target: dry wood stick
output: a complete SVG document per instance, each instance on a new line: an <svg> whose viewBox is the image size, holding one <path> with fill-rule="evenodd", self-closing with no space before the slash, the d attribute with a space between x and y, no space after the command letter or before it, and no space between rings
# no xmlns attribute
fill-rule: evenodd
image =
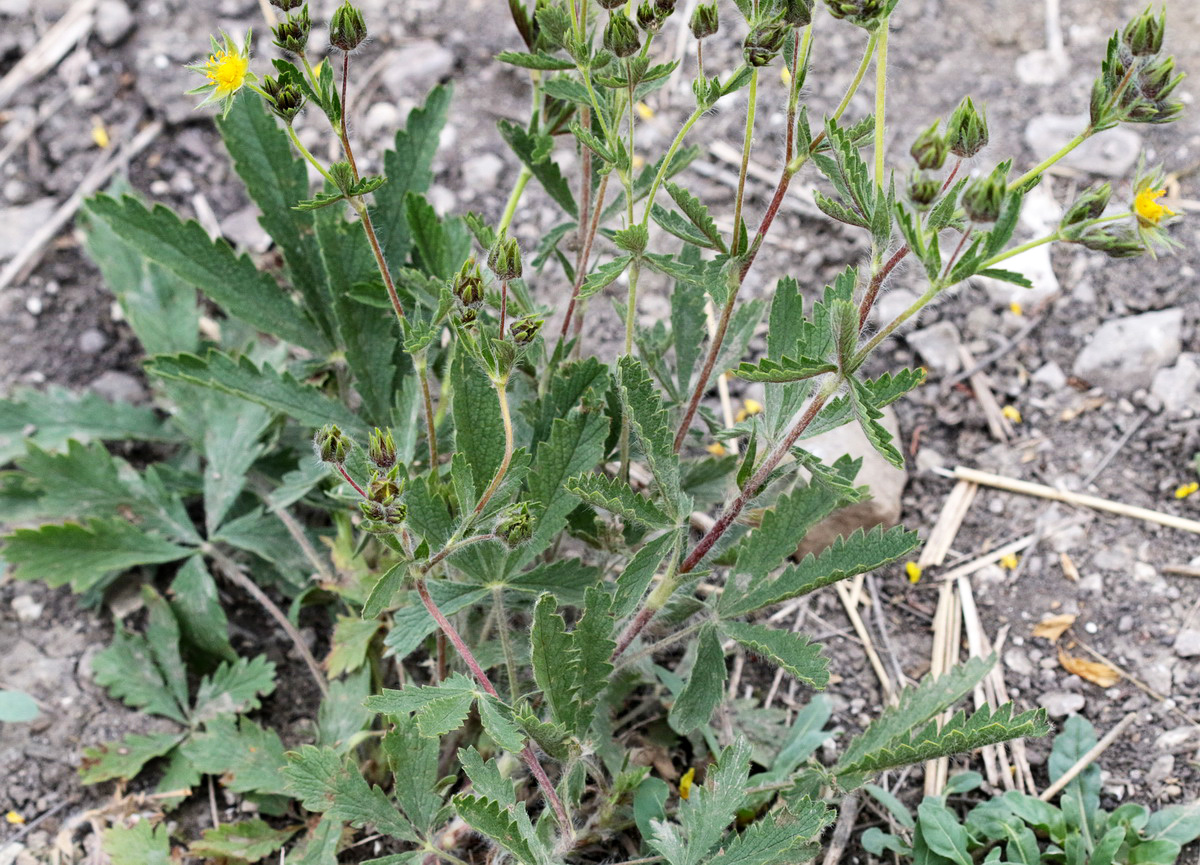
<svg viewBox="0 0 1200 865"><path fill-rule="evenodd" d="M958 579L957 584L967 636L968 652L971 657L984 657L984 645L986 638L975 601L970 580L965 576ZM999 758L997 746L988 745L981 748L987 781L993 786L1003 783L1011 790L1012 778L1001 776L997 766ZM986 707L991 707L982 681L974 687L973 697L977 710Z"/></svg>
<svg viewBox="0 0 1200 865"><path fill-rule="evenodd" d="M923 568L942 564L973 502L978 490L978 485L965 481L960 481L955 486L947 498L918 560L918 565Z"/></svg>
<svg viewBox="0 0 1200 865"><path fill-rule="evenodd" d="M857 606L850 589L846 587L845 582L839 582L834 584L836 590L850 620L863 645L869 661L881 684L885 700L890 703L896 699L892 683L875 648L871 637L858 611Z"/></svg>
<svg viewBox="0 0 1200 865"><path fill-rule="evenodd" d="M970 385L983 412L990 432L998 442L1007 443L1014 434L1013 424L1004 414L991 388L990 380L984 372L976 371L969 376ZM975 358L966 346L958 345L958 352L964 367L970 369L976 366Z"/></svg>

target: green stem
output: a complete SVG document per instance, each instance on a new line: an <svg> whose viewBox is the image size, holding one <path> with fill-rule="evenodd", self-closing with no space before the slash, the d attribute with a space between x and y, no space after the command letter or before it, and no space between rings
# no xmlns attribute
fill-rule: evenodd
<svg viewBox="0 0 1200 865"><path fill-rule="evenodd" d="M317 169L320 174L328 181L336 186L336 182L331 175L326 169L309 151L301 142L291 124L286 124L286 131L293 145L304 158Z"/></svg>
<svg viewBox="0 0 1200 865"><path fill-rule="evenodd" d="M730 246L730 255L735 258L738 253L742 234L741 230L745 183L748 170L756 111L758 75L759 70L756 66L752 71L749 86L747 113L735 206L733 225L733 237Z"/></svg>
<svg viewBox="0 0 1200 865"><path fill-rule="evenodd" d="M630 266L625 323L625 332L624 355L632 355L634 339L637 295L637 289L640 273L640 260L635 258ZM623 412L620 440L620 477L627 481L629 475L630 449L630 418L627 412ZM631 190L627 190L626 194L632 202Z"/></svg>
<svg viewBox="0 0 1200 865"><path fill-rule="evenodd" d="M697 108L686 120L668 149L649 191L641 225L648 225L652 207L659 189L666 176L672 161L687 134L698 120L703 116L703 110Z"/></svg>
<svg viewBox="0 0 1200 865"><path fill-rule="evenodd" d="M884 184L884 141L886 102L886 80L888 43L890 19L886 18L881 23L877 39L876 60L875 128L874 135L875 178L876 184L882 188Z"/></svg>
<svg viewBox="0 0 1200 865"><path fill-rule="evenodd" d="M520 697L520 692L515 653L510 640L508 616L504 604L502 586L494 586L492 590L493 602L493 609L496 615L499 634L504 656L509 687L510 704L515 706Z"/></svg>
<svg viewBox="0 0 1200 865"><path fill-rule="evenodd" d="M523 165L507 203L498 228L498 233L504 233L511 224L520 200L532 174L529 168Z"/></svg>
<svg viewBox="0 0 1200 865"><path fill-rule="evenodd" d="M436 474L439 458L436 434L435 415L429 381L427 357L426 350L422 350L412 358L419 377L421 385L431 471Z"/></svg>
<svg viewBox="0 0 1200 865"><path fill-rule="evenodd" d="M933 285L894 320L876 334L853 358L850 367L856 370L875 348L886 339L902 324L922 309L939 294L943 287L940 283Z"/></svg>
<svg viewBox="0 0 1200 865"><path fill-rule="evenodd" d="M1029 241L990 258L981 265L981 269L986 269L1029 250L1055 241L1064 239L1061 233L1057 230L1048 235ZM1081 223L1073 228L1081 228L1103 223L1123 220L1133 216L1132 210L1120 213L1104 216Z"/></svg>
<svg viewBox="0 0 1200 865"><path fill-rule="evenodd" d="M854 78L841 101L830 118L834 122L838 121L847 108L862 82L874 56L878 38L876 34L871 34ZM826 134L823 129L813 140L809 152L815 152L819 144L824 140Z"/></svg>
<svg viewBox="0 0 1200 865"><path fill-rule="evenodd" d="M353 197L348 200L359 215L361 224L370 244L379 271L382 277L395 313L398 319L402 321L406 318L393 280L373 225L369 210L360 198Z"/></svg>
<svg viewBox="0 0 1200 865"><path fill-rule="evenodd" d="M514 433L506 390L508 381L506 377L493 382L500 408L505 437L505 450L503 458L491 482L474 508L474 515L479 516L502 482L510 465L514 449Z"/></svg>
<svg viewBox="0 0 1200 865"><path fill-rule="evenodd" d="M1086 140L1093 134L1093 128L1090 124L1073 138L1058 151L1047 158L1016 180L1009 184L1008 189L1013 190L1023 185L1030 180L1044 172L1048 168L1066 156Z"/></svg>

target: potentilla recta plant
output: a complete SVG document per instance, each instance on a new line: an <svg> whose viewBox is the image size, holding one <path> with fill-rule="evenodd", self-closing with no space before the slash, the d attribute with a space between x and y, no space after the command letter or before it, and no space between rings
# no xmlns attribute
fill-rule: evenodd
<svg viewBox="0 0 1200 865"><path fill-rule="evenodd" d="M2 458L18 461L4 488L5 514L48 524L10 534L3 551L19 577L67 583L96 602L118 574L140 567L148 625L127 630L97 659L98 680L116 696L175 725L173 732L90 748L83 772L89 782L131 778L157 764L162 807L174 807L207 774L258 813L190 839L190 855L253 862L287 846L289 862L334 863L344 848L370 843L376 863L513 861L530 865L626 860L684 865L808 862L843 795L893 768L1049 730L1044 713L997 706L935 720L974 688L991 663L978 658L900 692L865 730L817 758L830 716L828 659L806 635L767 623L778 605L910 556L919 539L904 528L860 530L798 560L794 554L809 528L871 493L855 483L858 459L819 460L805 439L853 424L890 463L904 463L881 412L925 380L921 369L867 374L874 352L907 321L973 276L1030 285L1004 263L1035 245L1069 243L1121 258L1170 246L1161 172L1142 169L1123 200L1107 184L1084 191L1049 235L1012 245L1024 197L1076 145L1122 123L1168 123L1181 113L1162 14L1143 12L1109 41L1084 128L1062 150L1022 174L990 153L986 113L967 95L898 156L886 154L889 24L899 0L737 0L736 8L699 3L686 21L671 0L510 0L515 46L496 60L529 71L529 121L497 125L520 165L501 219L438 214L427 199L439 133L455 108L449 86L433 89L377 165L357 156L346 115L369 22L348 2L319 23L302 0L271 0L281 11L270 62L223 34L196 66L205 103L220 103L219 130L281 262L268 271L160 205L149 209L133 195L98 195L85 206L88 246L145 346L161 414L58 393L12 397L0 419L23 434L3 440ZM778 273L765 301L741 296L787 195L811 185L820 211L869 237L869 252L821 287L806 273ZM260 604L294 640L314 682L311 737L285 739L253 716L275 685L275 665L234 652L219 591ZM687 184L708 117L737 91L746 122L733 209L719 219ZM776 190L761 213L747 201L746 179L764 75L787 71L783 149L755 155L778 166ZM811 56L837 27L857 29L863 55L832 113L812 118L803 100ZM727 655L737 647L798 681L812 698L794 713L727 695ZM638 131L656 91L677 76L691 78L694 103L665 150L649 151ZM165 823L111 827L105 845L117 864L165 855L172 841ZM760 409L730 421L709 403L722 374L763 385ZM897 267L909 259L926 289L892 320L870 323ZM515 230L533 180L560 214L534 247L521 247ZM302 111L327 123L340 156L328 163L305 147L292 125ZM135 469L95 440L163 441L164 460ZM587 322L614 313L625 327L620 345L591 357ZM642 291L669 285L670 319L641 326ZM696 42L692 67L665 59L680 27ZM295 629L300 615L324 625L320 662ZM722 68L710 47L743 33L739 64ZM850 117L854 94L874 77L874 112ZM196 288L225 315L200 332ZM748 356L751 334L766 319L766 354ZM579 154L570 178L555 157L568 147Z"/></svg>

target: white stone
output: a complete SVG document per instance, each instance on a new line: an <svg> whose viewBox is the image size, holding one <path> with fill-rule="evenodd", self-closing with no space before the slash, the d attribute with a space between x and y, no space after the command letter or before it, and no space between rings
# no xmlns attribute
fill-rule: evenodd
<svg viewBox="0 0 1200 865"><path fill-rule="evenodd" d="M491 191L496 187L501 174L504 170L505 165L503 160L494 153L483 153L464 162L462 167L464 188L477 193Z"/></svg>
<svg viewBox="0 0 1200 865"><path fill-rule="evenodd" d="M89 384L89 389L112 402L119 403L123 402L132 403L144 402L148 395L146 389L136 378L129 374L117 371L110 370L103 373Z"/></svg>
<svg viewBox="0 0 1200 865"><path fill-rule="evenodd" d="M1058 391L1067 385L1067 376L1058 363L1054 361L1049 361L1032 374L1031 379L1053 391Z"/></svg>
<svg viewBox="0 0 1200 865"><path fill-rule="evenodd" d="M1173 647L1176 654L1181 657L1186 658L1190 658L1200 656L1200 630L1189 628L1180 631L1176 637Z"/></svg>
<svg viewBox="0 0 1200 865"><path fill-rule="evenodd" d="M420 39L412 42L393 53L381 76L383 82L395 99L405 98L423 100L426 92L453 71L455 56L449 49L432 40Z"/></svg>
<svg viewBox="0 0 1200 865"><path fill-rule="evenodd" d="M917 300L919 295L911 290L898 288L883 291L879 296L872 310L872 319L877 325L882 326L894 320Z"/></svg>
<svg viewBox="0 0 1200 865"><path fill-rule="evenodd" d="M1041 705L1046 709L1048 715L1053 718L1062 718L1079 712L1085 707L1085 697L1079 693L1063 691L1056 691L1043 694L1040 700Z"/></svg>
<svg viewBox="0 0 1200 865"><path fill-rule="evenodd" d="M101 0L96 9L95 18L95 28L97 37L102 44L108 47L113 47L122 41L134 28L136 21L128 6L121 0Z"/></svg>
<svg viewBox="0 0 1200 865"><path fill-rule="evenodd" d="M1178 412L1188 408L1195 409L1200 408L1200 354L1182 354L1173 367L1161 369L1155 374L1151 387L1151 393L1161 401L1164 409L1170 412Z"/></svg>
<svg viewBox="0 0 1200 865"><path fill-rule="evenodd" d="M40 226L49 221L57 205L53 198L43 198L29 204L4 208L0 208L0 259L11 258L23 248L28 240L31 226Z"/></svg>
<svg viewBox="0 0 1200 865"><path fill-rule="evenodd" d="M1181 309L1168 309L1111 320L1103 324L1077 357L1073 367L1074 375L1093 385L1114 393L1127 394L1141 388L1150 387L1157 372L1175 360L1180 354L1183 314Z"/></svg>
<svg viewBox="0 0 1200 865"><path fill-rule="evenodd" d="M908 334L906 340L920 355L923 361L930 371L941 378L956 374L962 367L962 362L959 354L960 338L957 328L950 321L942 321Z"/></svg>
<svg viewBox="0 0 1200 865"><path fill-rule="evenodd" d="M44 607L44 605L35 601L31 595L22 594L14 597L11 602L11 606L19 621L25 623L30 623L36 621L41 617Z"/></svg>
<svg viewBox="0 0 1200 865"><path fill-rule="evenodd" d="M1058 83L1070 68L1070 62L1060 45L1059 50L1038 49L1019 56L1015 69L1018 78L1025 84L1047 86Z"/></svg>
<svg viewBox="0 0 1200 865"><path fill-rule="evenodd" d="M1091 138L1080 145L1060 161L1060 165L1107 177L1124 177L1131 171L1142 149L1142 136L1124 125ZM1088 125L1088 115L1067 116L1047 114L1033 119L1026 127L1025 140L1039 163L1059 150Z"/></svg>

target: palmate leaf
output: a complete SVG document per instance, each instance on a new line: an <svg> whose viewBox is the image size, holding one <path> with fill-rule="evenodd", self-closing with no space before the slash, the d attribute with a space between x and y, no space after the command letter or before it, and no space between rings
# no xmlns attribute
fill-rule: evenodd
<svg viewBox="0 0 1200 865"><path fill-rule="evenodd" d="M915 370L904 369L895 374L886 373L877 379L858 382L870 394L869 403L880 409L894 402L912 390L925 383L927 374L923 367ZM811 438L841 426L851 420L855 416L849 395L843 395L829 402L826 407L802 434L801 439Z"/></svg>
<svg viewBox="0 0 1200 865"><path fill-rule="evenodd" d="M811 643L805 635L761 625L738 622L724 622L720 628L725 634L776 665L801 682L818 689L824 688L829 679L828 661L821 653L821 644Z"/></svg>
<svg viewBox="0 0 1200 865"><path fill-rule="evenodd" d="M17 388L7 399L0 400L0 465L5 465L24 452L26 438L45 450L60 451L73 439L80 442L126 440L171 442L180 438L177 432L166 427L153 410L125 403L111 403L96 393L75 394L54 385L43 392Z"/></svg>
<svg viewBox="0 0 1200 865"><path fill-rule="evenodd" d="M686 684L670 709L669 720L673 729L683 734L689 733L707 723L712 713L723 697L727 672L720 637L715 626L710 624L702 627L698 633L696 658Z"/></svg>
<svg viewBox="0 0 1200 865"><path fill-rule="evenodd" d="M475 699L481 692L471 679L460 673L454 673L436 685L408 686L399 690L385 689L379 694L368 697L364 705L371 711L391 715L403 715L414 713L422 735L434 737L456 728L461 724ZM454 726L446 726L456 719Z"/></svg>
<svg viewBox="0 0 1200 865"><path fill-rule="evenodd" d="M838 371L836 365L806 357L794 358L785 356L777 361L766 357L755 363L744 362L731 373L737 377L747 381L774 383L788 383L810 379L825 373Z"/></svg>
<svg viewBox="0 0 1200 865"><path fill-rule="evenodd" d="M839 537L818 556L810 553L798 564L788 568L775 579L754 582L743 592L729 585L719 602L718 611L722 617L735 617L806 594L851 576L870 571L896 560L915 549L920 543L918 535L898 527L886 530L877 525L868 533L859 528L849 538Z"/></svg>
<svg viewBox="0 0 1200 865"><path fill-rule="evenodd" d="M251 659L239 658L235 663L222 663L215 672L201 680L194 703L193 718L198 721L207 721L222 715L236 714L259 708L261 704L259 697L269 695L275 688L275 666L264 654Z"/></svg>
<svg viewBox="0 0 1200 865"><path fill-rule="evenodd" d="M102 848L114 865L167 865L171 862L169 832L165 824L152 825L150 821L144 819L130 827L119 825L105 829L102 836Z"/></svg>
<svg viewBox="0 0 1200 865"><path fill-rule="evenodd" d="M707 861L708 865L781 865L806 862L812 859L818 848L815 843L822 831L834 818L835 812L819 802L804 799L805 807L799 816L782 809L768 813L740 833L729 836L722 845L723 849Z"/></svg>
<svg viewBox="0 0 1200 865"><path fill-rule="evenodd" d="M45 525L37 529L19 529L4 538L3 555L14 568L13 577L24 580L40 580L55 588L69 582L75 592L82 592L94 586L109 574L141 565L160 564L183 558L191 554L192 550L147 533L119 518L89 520L84 524Z"/></svg>
<svg viewBox="0 0 1200 865"><path fill-rule="evenodd" d="M147 638L118 628L109 647L96 655L92 663L95 682L107 689L111 696L148 713L160 715L183 724L187 722L186 708L177 701L168 685L167 677L159 666ZM160 647L160 654L166 651L168 647Z"/></svg>
<svg viewBox="0 0 1200 865"><path fill-rule="evenodd" d="M674 450L673 439L661 394L650 378L643 364L635 357L627 355L620 358L617 365L617 377L623 410L628 416L631 427L641 446L643 455L654 477L666 505L668 515L674 520L687 512L686 502L680 487L679 459Z"/></svg>
<svg viewBox="0 0 1200 865"><path fill-rule="evenodd" d="M1013 705L1009 703L992 711L985 707L968 716L964 711L957 712L939 731L937 723L932 723L918 732L904 734L882 747L876 748L849 762L844 758L834 770L839 778L881 771L948 755L967 752L984 746L1019 738L1041 736L1050 732L1044 708L1015 715Z"/></svg>
<svg viewBox="0 0 1200 865"><path fill-rule="evenodd" d="M163 756L183 740L184 733L157 733L147 735L129 734L119 741L92 747L84 748L79 768L81 780L85 785L115 779L130 779L136 776L150 760Z"/></svg>
<svg viewBox="0 0 1200 865"><path fill-rule="evenodd" d="M287 764L284 748L278 735L273 729L264 729L248 718L223 715L208 722L202 733L195 734L181 746L181 752L200 773L222 777L222 786L236 793L286 794L282 770Z"/></svg>
<svg viewBox="0 0 1200 865"><path fill-rule="evenodd" d="M715 767L710 767L704 786L694 787L688 799L681 803L678 811L679 825L653 820L653 835L647 840L650 845L672 865L698 865L718 842L746 799L745 788L751 756L751 745L745 737L738 737L735 742L722 751Z"/></svg>
<svg viewBox="0 0 1200 865"><path fill-rule="evenodd" d="M283 772L289 792L300 799L304 808L348 823L356 829L371 823L378 831L396 838L413 842L419 841L410 824L397 810L383 790L376 786L369 786L355 763L349 762L331 749L305 745L298 751L289 752L287 765Z"/></svg>
<svg viewBox="0 0 1200 865"><path fill-rule="evenodd" d="M394 717L392 727L382 739L382 748L395 779L394 794L405 815L419 831L428 833L434 829L438 814L443 804L443 799L435 790L439 781L438 766L439 742L420 734L413 719L400 715Z"/></svg>
<svg viewBox="0 0 1200 865"><path fill-rule="evenodd" d="M673 526L673 521L650 500L636 492L624 481L598 473L589 473L569 478L563 486L567 491L593 506L608 511L647 528L664 529Z"/></svg>
<svg viewBox="0 0 1200 865"><path fill-rule="evenodd" d="M219 826L205 830L201 839L194 841L189 845L188 852L195 857L253 863L259 861L280 848L301 827L297 826L276 829L261 819L256 818L235 823L224 823Z"/></svg>
<svg viewBox="0 0 1200 865"><path fill-rule="evenodd" d="M213 241L196 221L184 222L171 210L159 204L149 210L131 195L117 199L101 195L90 200L88 207L91 214L104 221L114 233L145 256L201 290L227 313L259 330L299 346L321 353L328 351L330 344L303 308L294 302L269 274L259 271L248 256L238 256L225 240Z"/></svg>
<svg viewBox="0 0 1200 865"><path fill-rule="evenodd" d="M211 348L204 357L191 354L158 356L147 362L147 369L152 375L212 388L264 406L272 411L289 417L304 426L315 428L327 424L336 424L346 433L362 441L366 440L368 431L364 423L338 400L309 385L300 382L287 371L280 372L268 364L258 367L246 356L236 358Z"/></svg>
<svg viewBox="0 0 1200 865"><path fill-rule="evenodd" d="M453 804L459 815L464 821L482 835L504 848L520 865L544 865L550 861L550 855L534 831L522 803L506 808L496 801L472 794L459 794L453 798Z"/></svg>

